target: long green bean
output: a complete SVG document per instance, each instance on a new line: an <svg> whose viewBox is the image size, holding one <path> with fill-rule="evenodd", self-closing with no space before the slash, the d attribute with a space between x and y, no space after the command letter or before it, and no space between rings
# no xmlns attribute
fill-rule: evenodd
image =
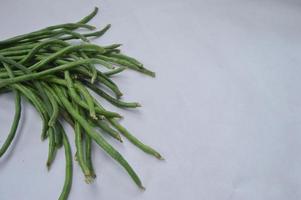
<svg viewBox="0 0 301 200"><path fill-rule="evenodd" d="M67 137L65 132L64 132L62 128L63 134L62 132L63 138L63 143L65 151L66 164L65 171L66 171L65 176L65 180L64 184L63 189L60 195L59 200L67 200L68 196L69 195L72 183L72 174L73 170L72 161L72 157L71 148Z"/></svg>
<svg viewBox="0 0 301 200"><path fill-rule="evenodd" d="M122 165L134 181L140 188L144 189L144 188L139 177L128 163L121 155L118 151L117 151L108 143L106 141L103 137L95 132L86 120L79 115L74 109L67 99L64 97L63 93L58 87L54 86L56 91L59 95L61 100L68 111L70 115L72 115L73 118L77 120L80 125L84 128L87 134L96 141L97 144L107 153L120 164Z"/></svg>
<svg viewBox="0 0 301 200"><path fill-rule="evenodd" d="M19 92L15 89L14 88L15 98L15 113L12 125L9 133L4 143L0 149L0 157L2 157L4 153L5 153L12 142L15 136L17 129L17 128L19 124L21 113L21 97ZM4 64L4 66L12 78L13 76L14 78L14 74L13 73L7 64Z"/></svg>
<svg viewBox="0 0 301 200"><path fill-rule="evenodd" d="M161 155L151 147L141 142L119 123L117 118L123 118L119 113L109 111L96 99L95 94L116 107L125 108L136 108L141 105L136 102L126 102L121 99L122 93L112 76L122 72L128 68L155 77L155 73L145 68L140 61L121 52L120 44L97 45L89 43L92 37L100 37L108 31L111 25L107 25L102 29L93 31L96 27L86 23L94 18L98 11L97 7L88 15L75 23L65 23L47 27L33 32L17 36L0 41L0 94L12 91L15 95L15 114L10 131L3 145L0 149L0 157L3 155L13 141L20 120L21 110L21 97L27 100L35 109L42 119L42 140L48 139L48 152L46 166L50 168L60 147L64 147L66 161L64 186L58 200L67 200L71 188L73 167L72 162L72 154L70 144L63 125L66 121L74 131L74 140L76 149L75 156L87 183L91 183L96 178L92 160L92 145L96 142L99 147L113 159L122 166L139 188L144 189L140 179L134 170L118 151L106 140L104 133L122 142L121 135L143 151L158 158L163 159Z"/></svg>
<svg viewBox="0 0 301 200"><path fill-rule="evenodd" d="M113 119L108 119L108 120L112 125L113 126L118 130L131 142L139 148L145 152L154 156L158 158L159 159L164 159L158 152L149 146L148 146L144 144L135 137L122 126L115 120Z"/></svg>

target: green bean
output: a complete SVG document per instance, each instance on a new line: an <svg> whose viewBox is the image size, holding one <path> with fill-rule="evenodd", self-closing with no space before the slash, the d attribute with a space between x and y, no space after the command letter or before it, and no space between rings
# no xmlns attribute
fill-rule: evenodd
<svg viewBox="0 0 301 200"><path fill-rule="evenodd" d="M62 65L52 68L39 72L31 73L33 74L28 74L21 76L16 77L14 78L6 79L2 79L0 82L0 88L7 86L7 85L25 81L42 78L43 76L56 73L57 72L67 70L78 66L83 64L92 63L98 63L99 60L97 59L84 59L82 60L81 60Z"/></svg>
<svg viewBox="0 0 301 200"><path fill-rule="evenodd" d="M12 142L15 136L20 119L21 113L21 97L19 92L15 89L14 88L15 98L15 113L12 125L9 133L4 143L0 149L0 157L2 157L4 153L5 153ZM4 64L4 66L12 78L14 75L12 71L11 70L8 65Z"/></svg>
<svg viewBox="0 0 301 200"><path fill-rule="evenodd" d="M121 136L120 138L120 134L109 126L104 120L96 120L96 125L104 131L110 135L114 138L121 142L123 142Z"/></svg>
<svg viewBox="0 0 301 200"><path fill-rule="evenodd" d="M58 103L55 98L50 92L45 89L46 93L52 106L52 113L48 123L49 126L52 127L54 126L58 118L59 114L59 107ZM43 87L45 88L45 86Z"/></svg>
<svg viewBox="0 0 301 200"><path fill-rule="evenodd" d="M95 17L98 12L98 7L95 7L93 11L88 15L86 16L77 23L81 24L85 24Z"/></svg>
<svg viewBox="0 0 301 200"><path fill-rule="evenodd" d="M89 40L83 35L79 33L64 29L60 30L54 31L48 31L47 34L45 34L31 38L27 39L21 42L39 42L43 40L43 39L54 38L60 38L61 36L68 35L72 36L75 39L79 39L85 42L89 42Z"/></svg>
<svg viewBox="0 0 301 200"><path fill-rule="evenodd" d="M93 119L97 119L94 104L92 98L89 94L84 88L80 88L79 90L86 100L87 105L90 113L90 115ZM65 71L65 80L66 78L67 85L72 96L77 96L77 92L75 91L73 81L72 81L70 76L69 71Z"/></svg>
<svg viewBox="0 0 301 200"><path fill-rule="evenodd" d="M53 96L49 98L54 98L58 106L60 106L58 105L62 106L62 104L59 98L55 92L44 82L40 83L42 84L49 96Z"/></svg>
<svg viewBox="0 0 301 200"><path fill-rule="evenodd" d="M93 181L93 174L88 166L84 157L83 147L82 140L83 140L82 135L82 130L80 125L76 120L74 125L75 137L75 141L77 152L77 158L80 166L84 174L86 179L85 179L87 183L92 183ZM78 113L79 113L79 109L77 105L73 103L73 106Z"/></svg>
<svg viewBox="0 0 301 200"><path fill-rule="evenodd" d="M91 64L88 64L88 69L92 70L91 71L92 76L91 77L91 83L94 83L97 77L97 71L95 66ZM85 59L88 59L89 58L85 52L79 51L81 52L79 52L81 56Z"/></svg>
<svg viewBox="0 0 301 200"><path fill-rule="evenodd" d="M141 105L139 103L135 102L127 102L121 101L112 97L103 91L101 89L90 83L88 81L82 80L83 83L89 88L97 94L105 99L114 105L119 106L117 107L128 108L134 108L141 107Z"/></svg>
<svg viewBox="0 0 301 200"><path fill-rule="evenodd" d="M48 127L46 123L47 123L48 118L46 109L44 108L42 103L41 102L38 97L37 97L28 89L18 84L16 84L12 85L24 93L28 93L24 95L26 96L27 94L27 99L28 97L33 104L34 104L40 113L43 120L42 139L45 139ZM27 68L22 65L4 57L0 55L0 60L4 62L12 65L26 72L27 72ZM35 83L41 93L42 94L43 94L43 90L41 90L39 83ZM47 107L47 104L43 104L46 105Z"/></svg>
<svg viewBox="0 0 301 200"><path fill-rule="evenodd" d="M55 39L53 40L49 40L42 42L34 47L20 62L21 63L25 63L29 61L40 49L45 48L50 45L54 45L69 46L69 44L60 40Z"/></svg>
<svg viewBox="0 0 301 200"><path fill-rule="evenodd" d="M8 56L6 57L12 60L17 61L24 59L23 58L25 57L22 55L20 56Z"/></svg>
<svg viewBox="0 0 301 200"><path fill-rule="evenodd" d="M90 171L93 178L96 178L96 174L95 174L93 165L91 156L92 152L92 141L89 135L86 134L85 137L85 152L86 164L88 167Z"/></svg>
<svg viewBox="0 0 301 200"><path fill-rule="evenodd" d="M127 67L136 71L138 71L145 74L150 76L155 77L155 73L145 68L139 67L136 65L126 60L118 58L105 56L101 55L96 55L98 56L94 56L96 57L103 60L114 63L119 64L122 66L123 66Z"/></svg>
<svg viewBox="0 0 301 200"><path fill-rule="evenodd" d="M150 147L144 144L135 137L130 133L122 126L115 120L113 119L108 119L108 120L114 128L115 127L121 133L131 142L136 146L145 152L158 158L159 159L164 159L157 151Z"/></svg>
<svg viewBox="0 0 301 200"><path fill-rule="evenodd" d="M49 117L48 126L50 127L49 123L50 124L52 124L54 119L55 120L57 119L51 117L56 117L55 114L56 111L57 113L56 107L52 107L53 105L49 99L47 94L43 87L42 87L40 82L34 82L33 84L35 88L36 88L38 93L37 95L40 96L43 101L44 102L40 102L40 104L45 106L45 110L46 110L48 116L51 116ZM47 136L47 134L45 134L40 137L43 139L45 139ZM33 92L36 90L32 90ZM37 100L39 100L38 98Z"/></svg>
<svg viewBox="0 0 301 200"><path fill-rule="evenodd" d="M67 28L72 29L81 27L90 29L91 30L95 29L95 27L93 26L88 25L79 23L75 24L67 23L69 24L64 24L53 26L48 27L43 29L26 34L20 35L15 37L0 41L0 47L6 45L13 44L21 41L28 40L27 42L34 38L41 36L47 35L51 35L52 31L56 29L60 29L62 28L69 29ZM66 31L68 31L67 29Z"/></svg>
<svg viewBox="0 0 301 200"><path fill-rule="evenodd" d="M47 128L47 127L45 124L45 120L47 120L48 119L47 114L44 110L46 110L46 112L50 112L50 109L52 108L48 108L49 104L49 102L44 91L41 87L40 83L36 82L34 82L35 87L37 88L40 94L44 100L44 104L46 108L44 109L41 102L38 97L33 98L34 96L34 94L33 93L29 94L32 96L31 101L38 103L40 111L43 116L44 122L43 124L42 134L41 138L44 139L46 138ZM23 71L28 72L27 68L24 66L8 59L2 56L0 56L0 60L1 60L7 63L11 64L15 66ZM23 90L26 90L27 92L31 91L24 87ZM12 78L14 77L12 76L11 76Z"/></svg>
<svg viewBox="0 0 301 200"><path fill-rule="evenodd" d="M28 70L26 67L21 64L16 62L13 60L8 58L1 55L0 56L0 61L8 64L11 66L15 67L23 71L23 72L27 72ZM15 72L14 73L15 75Z"/></svg>
<svg viewBox="0 0 301 200"><path fill-rule="evenodd" d="M2 53L8 51L14 51L25 50L29 50L38 44L36 43L32 44L24 44L16 46L6 48L2 49L0 49L1 54Z"/></svg>
<svg viewBox="0 0 301 200"><path fill-rule="evenodd" d="M83 150L85 154L85 162L87 167L89 168L92 178L96 179L96 176L93 165L91 156L92 154L92 141L91 137L87 134L84 134L84 138L85 137L83 141L84 143ZM79 114L82 116L86 117L88 119L88 123L89 123L93 126L94 123L93 123L91 119L89 119L88 115L84 110L80 108L79 110Z"/></svg>
<svg viewBox="0 0 301 200"><path fill-rule="evenodd" d="M60 122L58 121L57 121L55 126L54 127L55 132L54 130L55 135L54 133L55 139L54 137L55 141L56 147L59 148L63 145L63 130L62 130L63 128Z"/></svg>
<svg viewBox="0 0 301 200"><path fill-rule="evenodd" d="M49 149L47 161L46 165L48 169L49 170L54 159L55 158L56 150L55 135L54 130L53 128L49 128L48 131L49 145Z"/></svg>
<svg viewBox="0 0 301 200"><path fill-rule="evenodd" d="M43 98L44 102L44 104L48 113L50 113L51 112L50 103L45 92L41 86L42 85L38 82L34 82L33 85L38 89L39 93L39 95ZM26 67L21 64L15 62L2 56L0 56L0 60L5 61L3 62L8 63L20 69L24 72L28 74L29 72L29 71ZM45 138L45 135L43 135L42 138ZM47 133L45 131L41 133L45 133L43 134ZM39 100L38 98L35 100ZM40 105L42 105L41 103Z"/></svg>
<svg viewBox="0 0 301 200"><path fill-rule="evenodd" d="M118 98L123 95L122 93L116 84L112 81L106 76L101 73L100 71L96 70L97 72L97 81L101 82L102 83L111 90L113 91ZM80 73L86 77L89 76L89 77L93 77L93 74L92 74L84 68L79 68L79 67L74 70L81 72ZM68 62L67 61L59 60L56 62L63 65L68 64ZM99 60L98 60L100 64L104 64L103 61ZM5 76L0 73L0 79L1 77L3 78Z"/></svg>
<svg viewBox="0 0 301 200"><path fill-rule="evenodd" d="M94 31L96 32L82 34L83 36L87 38L88 37L96 37L96 38L100 37L106 33L109 29L112 26L109 24L101 30L99 31ZM59 39L66 41L67 40L77 39L76 37L72 36L66 36Z"/></svg>
<svg viewBox="0 0 301 200"><path fill-rule="evenodd" d="M72 127L74 127L75 126L75 122L74 121L66 110L65 109L61 111L61 114L65 121Z"/></svg>
<svg viewBox="0 0 301 200"><path fill-rule="evenodd" d="M63 143L65 150L66 163L66 167L65 172L66 170L65 176L65 180L64 184L63 189L60 195L59 200L67 200L67 199L69 195L72 183L72 163L72 157L71 148L67 137L65 133L62 128L63 134L62 132L63 138Z"/></svg>
<svg viewBox="0 0 301 200"><path fill-rule="evenodd" d="M117 53L110 53L109 56L116 58L118 58L129 62L139 67L139 68L143 68L143 64L134 58L124 55L120 53L116 54Z"/></svg>
<svg viewBox="0 0 301 200"><path fill-rule="evenodd" d="M104 46L105 49L115 49L123 45L121 44L111 44L113 45Z"/></svg>
<svg viewBox="0 0 301 200"><path fill-rule="evenodd" d="M110 71L104 72L102 73L106 76L111 76L119 73L125 70L127 68L123 67L119 67L115 69Z"/></svg>
<svg viewBox="0 0 301 200"><path fill-rule="evenodd" d="M75 85L77 89L82 95L86 101L90 111L90 115L93 119L97 120L98 118L96 116L95 111L95 107L94 103L93 98L90 94L88 90L80 84L78 83Z"/></svg>
<svg viewBox="0 0 301 200"><path fill-rule="evenodd" d="M163 160L161 155L154 149L144 144L124 128L115 118L122 118L118 113L106 110L96 99L92 93L95 93L116 107L125 108L135 108L141 105L135 102L125 102L120 99L122 94L118 86L110 77L127 69L131 69L155 77L155 73L145 68L142 63L134 58L121 53L120 44L113 44L105 46L89 44L91 37L100 37L112 26L109 24L100 30L93 31L95 27L87 24L98 12L97 6L91 13L77 22L54 25L29 33L17 36L0 41L0 94L7 92L15 92L15 114L12 126L8 136L0 151L0 158L10 145L16 132L20 118L21 110L21 99L22 95L33 106L42 119L42 139L49 138L49 148L46 165L49 170L55 158L58 149L64 145L66 163L64 187L58 200L67 200L71 188L73 167L71 148L62 123L67 122L73 128L76 151L75 156L87 183L91 183L96 176L94 170L92 160L92 142L95 141L100 148L114 160L123 167L139 188L144 189L140 179L134 170L118 151L105 139L104 133L122 142L121 135L143 151ZM76 31L82 28L89 31L85 32ZM78 43L68 42L74 39Z"/></svg>
<svg viewBox="0 0 301 200"><path fill-rule="evenodd" d="M12 51L8 51L2 52L0 54L3 56L15 56L26 55L24 54L28 53L29 50L25 49L25 50Z"/></svg>
<svg viewBox="0 0 301 200"><path fill-rule="evenodd" d="M125 169L129 174L134 181L139 187L143 189L144 188L139 178L135 172L125 159L121 156L121 154L117 151L108 143L106 141L102 136L96 133L85 119L83 118L77 113L69 102L63 95L61 90L55 86L55 91L59 94L61 100L71 116L76 120L77 120L80 125L84 128L87 134L93 138L100 147L114 159L125 168Z"/></svg>
<svg viewBox="0 0 301 200"><path fill-rule="evenodd" d="M4 154L12 142L15 136L17 128L19 123L21 112L20 94L17 92L14 94L16 95L15 100L15 113L13 123L11 127L10 131L4 143L0 149L0 158Z"/></svg>
<svg viewBox="0 0 301 200"><path fill-rule="evenodd" d="M69 53L79 50L84 51L84 49L93 49L99 52L100 53L104 53L105 51L105 49L97 45L89 44L78 44L80 45L69 46L57 52L35 64L30 67L29 66L29 70L33 71L38 69L39 68L56 59L57 58L58 58ZM102 61L98 61L99 64ZM84 59L87 60L89 59Z"/></svg>
<svg viewBox="0 0 301 200"><path fill-rule="evenodd" d="M117 98L121 97L123 95L122 93L116 84L107 77L100 72L98 71L97 81L101 83L102 83L113 92L114 92ZM80 72L81 76L88 77L86 76L90 76L89 72L84 69L80 68L76 68L78 69L74 69L79 72Z"/></svg>
<svg viewBox="0 0 301 200"><path fill-rule="evenodd" d="M39 36L44 35L48 35L52 32L49 30L41 30L33 32L27 34L16 36L12 38L5 40L0 41L0 47L3 46L13 44L22 40L27 39L33 38Z"/></svg>
<svg viewBox="0 0 301 200"><path fill-rule="evenodd" d="M45 138L48 128L48 121L49 121L48 117L47 112L41 103L41 102L35 94L33 94L31 90L27 88L22 85L18 84L14 84L13 87L20 91L34 106L40 115L40 116L42 119L43 124L42 129L42 131L41 136L42 134L42 139L46 139Z"/></svg>
<svg viewBox="0 0 301 200"><path fill-rule="evenodd" d="M73 30L79 28L85 28L89 30L93 30L97 28L95 26L87 25L89 24L77 23L65 23L67 24L63 24L51 26L44 28L48 30L63 29L61 28L66 29Z"/></svg>
<svg viewBox="0 0 301 200"><path fill-rule="evenodd" d="M97 71L94 65L90 64L87 64L87 70L89 70L90 68L91 72L90 70L91 76L91 82L93 83L95 80L97 76ZM68 64L66 63L70 62L65 60L60 59L56 60L56 63L59 64ZM89 59L89 58L86 54L85 52L81 51L79 51L80 56L85 59ZM75 60L80 60L81 58L76 55L72 54L69 56Z"/></svg>
<svg viewBox="0 0 301 200"><path fill-rule="evenodd" d="M115 67L111 64L107 62L100 59L99 58L99 63L97 64L101 64L100 65L109 69L114 69ZM68 61L59 59L55 61L59 64L64 64L68 63ZM76 56L71 54L70 56L73 58L78 59L80 59ZM90 58L84 53L86 52L80 51L81 55L83 52L85 56L87 58ZM94 74L90 72L87 74L91 75L92 79Z"/></svg>
<svg viewBox="0 0 301 200"><path fill-rule="evenodd" d="M96 107L95 110L98 114L103 115L107 117L114 117L121 118L121 117L118 113L107 111L103 108ZM89 109L89 107L82 99L78 97L80 96L73 94L75 93L70 93L70 94L72 98L77 104L86 109ZM50 77L47 81L61 85L66 86L67 86L67 84L64 80L56 78Z"/></svg>

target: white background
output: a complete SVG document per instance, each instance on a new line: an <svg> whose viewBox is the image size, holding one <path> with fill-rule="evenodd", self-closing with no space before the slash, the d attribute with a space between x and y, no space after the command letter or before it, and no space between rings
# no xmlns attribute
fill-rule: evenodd
<svg viewBox="0 0 301 200"><path fill-rule="evenodd" d="M301 199L301 70L300 44L301 40L301 2L285 0L245 0L211 1L187 0L149 1L143 0L127 1L107 0L103 1L71 0L0 0L0 39L27 32L55 24L76 21L90 12L95 5L100 7L100 14L91 23L101 28L109 22L114 26L103 38L94 41L98 44L122 43L124 52L140 59L147 66L157 72L157 78L153 79L131 71L126 72L115 78L125 95L124 100L136 100L142 103L143 107L137 111L123 111L113 108L126 116L122 123L137 136L160 151L167 161L159 161L143 153L126 141L122 144L109 140L129 161L140 176L147 189L143 192L136 187L123 169L119 166L94 145L93 159L98 177L93 185L85 184L83 175L76 163L74 169L74 177L70 200L86 200L101 199L122 200L135 199L152 200L156 199L251 200L297 200ZM49 143L40 141L41 120L33 108L24 102L23 106L22 125L10 151L5 157L0 159L0 200L32 200L36 199L53 200L59 196L64 180L64 153L61 149L51 169L48 173L45 164ZM0 121L1 125L0 144L9 130L14 111L13 95L2 95L0 99L1 107ZM68 127L68 135L74 148L74 139L72 131Z"/></svg>

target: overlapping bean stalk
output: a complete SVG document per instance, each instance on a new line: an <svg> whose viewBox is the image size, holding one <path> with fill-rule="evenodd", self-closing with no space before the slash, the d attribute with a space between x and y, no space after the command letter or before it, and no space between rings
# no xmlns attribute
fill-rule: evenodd
<svg viewBox="0 0 301 200"><path fill-rule="evenodd" d="M91 150L93 142L97 143L105 152L119 163L124 168L139 187L144 188L138 176L121 154L105 140L102 134L106 134L122 142L121 135L145 152L162 160L161 156L157 151L141 142L123 127L117 120L122 117L117 113L106 110L92 95L91 91L117 107L126 108L135 108L141 105L135 102L125 102L120 99L122 93L116 84L112 81L111 76L116 75L126 69L131 69L154 77L155 73L147 69L137 60L121 53L119 49L120 44L114 44L107 46L101 46L89 43L89 38L100 37L110 28L110 24L99 31L93 31L95 27L87 24L97 13L98 9L96 7L93 12L78 22L52 26L30 33L0 41L0 93L14 92L15 96L15 113L11 129L0 150L0 158L6 152L13 140L20 120L21 112L21 99L25 99L34 106L41 118L43 124L41 134L42 140L48 139L49 145L49 151L47 161L48 169L55 158L57 150L64 146L66 161L66 174L64 186L59 200L67 199L72 184L72 156L69 141L62 124L66 122L73 126L76 151L75 157L85 177L86 182L91 183L96 176L93 167L93 163L91 159Z"/></svg>

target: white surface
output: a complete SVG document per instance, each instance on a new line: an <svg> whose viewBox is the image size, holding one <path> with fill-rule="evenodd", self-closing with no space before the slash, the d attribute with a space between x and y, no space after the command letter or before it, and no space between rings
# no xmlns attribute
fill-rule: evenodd
<svg viewBox="0 0 301 200"><path fill-rule="evenodd" d="M123 124L137 136L160 151L166 159L163 163L144 154L127 142L123 145L111 141L129 161L140 176L147 190L143 193L134 185L123 169L116 164L94 145L95 149L93 157L98 177L93 185L85 184L79 167L75 164L73 185L69 200L111 199L116 200L138 199L145 200L163 199L250 200L301 200L301 79L300 35L301 27L301 1L276 0L266 1L229 0L225 1L171 0L167 1L151 0L120 1L40 0L2 0L0 6L1 39L58 23L75 21L90 12L95 5L100 6L100 13L92 23L101 27L110 22L114 27L102 38L95 41L100 44L108 44L112 42L122 42L124 52L138 58L157 73L157 79L152 79L133 72L126 72L115 79L122 89L127 100L137 100L145 106L137 111L119 111L126 116ZM0 200L38 199L49 200L57 199L62 187L64 178L64 153L60 151L49 174L45 166L48 144L40 141L41 121L30 105L24 104L22 131L18 131L18 136L11 153L0 161ZM8 131L13 113L12 96L0 96L1 108L1 143ZM68 129L69 137L73 145L72 132Z"/></svg>

